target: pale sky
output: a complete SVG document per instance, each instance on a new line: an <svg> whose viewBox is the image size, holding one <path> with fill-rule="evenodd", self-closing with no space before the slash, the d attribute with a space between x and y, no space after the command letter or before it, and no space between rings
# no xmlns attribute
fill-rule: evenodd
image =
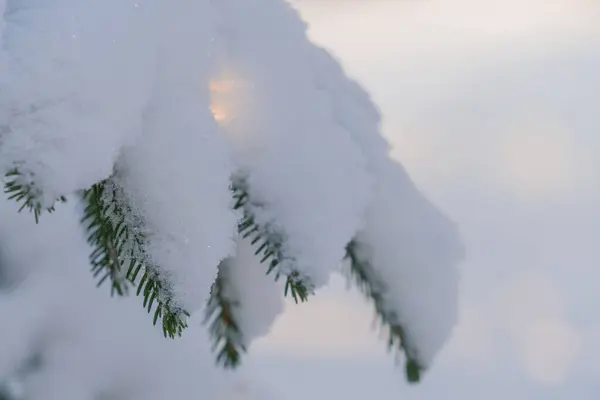
<svg viewBox="0 0 600 400"><path fill-rule="evenodd" d="M410 388L371 327L372 313L359 294L346 292L342 279L334 279L330 287L303 306L291 305L267 337L251 348L252 357L246 366L285 394L285 399L364 399L366 395L378 400L499 399L595 399L600 388L600 313L600 245L600 77L600 3L590 0L297 0L309 23L313 39L330 49L342 62L349 74L359 80L371 93L384 116L384 131L394 146L394 155L402 162L421 189L460 226L467 248L467 259L462 266L461 323L420 386Z"/></svg>

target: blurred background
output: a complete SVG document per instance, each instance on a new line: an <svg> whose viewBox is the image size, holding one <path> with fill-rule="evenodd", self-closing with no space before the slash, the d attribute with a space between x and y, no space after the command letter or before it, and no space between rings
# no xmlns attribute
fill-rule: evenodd
<svg viewBox="0 0 600 400"><path fill-rule="evenodd" d="M330 286L304 306L290 305L269 336L255 344L246 367L259 369L288 400L315 399L451 399L595 399L600 387L600 163L600 2L593 0L292 0L309 24L310 37L340 59L349 75L364 84L383 114L383 131L394 146L393 155L401 161L423 192L460 226L467 248L467 261L462 265L461 322L434 366L419 386L408 386L372 325L373 313L358 293L347 292L342 278L334 278Z"/></svg>

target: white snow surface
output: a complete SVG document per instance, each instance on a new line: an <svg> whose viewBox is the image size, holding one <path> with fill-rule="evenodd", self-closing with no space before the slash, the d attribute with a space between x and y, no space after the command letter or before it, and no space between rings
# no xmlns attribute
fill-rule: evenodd
<svg viewBox="0 0 600 400"><path fill-rule="evenodd" d="M121 146L134 140L141 132L141 114L151 88L153 68L149 68L157 57L153 35L154 26L160 24L155 11L145 5L153 0L141 0L137 3L114 0L99 1L91 0L6 0L6 7L3 17L0 87L0 168L4 171L18 163L21 172L34 174L36 183L44 192L43 204L50 205L55 198L89 186L110 175Z"/></svg>
<svg viewBox="0 0 600 400"><path fill-rule="evenodd" d="M380 114L364 90L344 77L341 67L326 51L313 47L312 62L316 69L317 85L329 95L336 121L350 132L365 154L369 171L375 178L375 190L365 218L363 228L357 237L369 254L360 255L369 260L387 287L386 305L389 310L395 313L405 330L411 355L424 367L429 367L451 333L458 319L458 265L466 254L456 225L445 217L416 187L402 166L388 157L389 145L379 133Z"/></svg>
<svg viewBox="0 0 600 400"><path fill-rule="evenodd" d="M368 250L363 256L367 256L370 262L385 283L387 291L385 295L387 309L397 315L399 323L404 327L409 355L418 361L422 367L427 368L431 366L435 356L450 335L458 319L458 271L456 266L464 256L464 250L457 236L456 226L448 220L419 193L401 166L390 162L389 169L381 174L374 199L369 209L364 229L357 237L360 243L367 246Z"/></svg>
<svg viewBox="0 0 600 400"><path fill-rule="evenodd" d="M255 248L250 244L248 239L238 241L236 254L221 265L219 272L225 280L224 296L233 303L232 313L240 331L242 343L247 350L253 340L267 334L276 318L284 310L283 286L281 281L274 283L272 276L266 274L265 265L260 262L260 258L255 254Z"/></svg>
<svg viewBox="0 0 600 400"><path fill-rule="evenodd" d="M258 221L279 231L286 238L284 251L293 260L281 266L285 272L294 267L317 287L324 285L344 255L344 247L354 236L368 247L370 260L387 284L387 308L396 312L408 335L412 355L429 367L457 321L458 264L464 253L456 227L419 192L401 166L389 159L388 143L381 137L378 111L362 88L347 78L340 66L327 52L310 43L298 14L283 0L137 0L0 0L0 94L0 173L18 165L23 173L32 174L47 206L59 195L71 195L53 214L43 213L38 226L27 212L17 213L18 204L0 199L0 279L12 279L10 290L0 288L0 379L9 375L34 353L42 354L42 369L28 377L24 387L30 400L177 399L204 398L210 400L271 399L253 384L230 387L232 376L216 369L205 329L193 316L183 339L165 340L136 297L110 298L107 285L97 289L88 267L89 248L79 222L82 210L74 193L110 176L116 166L128 197L142 217L149 240L148 254L172 283L176 301L192 312L203 308L220 261L231 256L231 285L243 303L237 311L246 342L266 334L281 309L281 287L272 282L246 242L236 239L236 215L231 210L230 176L246 173ZM230 89L211 94L210 81ZM213 117L210 108L216 101L222 115Z"/></svg>
<svg viewBox="0 0 600 400"><path fill-rule="evenodd" d="M200 392L205 399L239 400L232 395L224 398L222 393L231 390L233 377L215 369L206 330L193 317L185 336L176 340L165 340L160 329L153 329L148 316L137 297L111 298L107 285L97 289L86 265L89 251L79 224L79 212L74 198L68 204L59 206L56 213L44 217L37 226L30 215L17 213L16 203L0 200L0 219L4 222L0 228L0 266L21 271L20 284L7 291L0 292L0 325L1 329L0 354L0 377L7 377L35 352L39 352L42 358L42 368L28 377L24 384L27 398L33 400L73 400L109 398L119 400L155 400L196 398ZM244 393L251 399L252 393Z"/></svg>
<svg viewBox="0 0 600 400"><path fill-rule="evenodd" d="M358 229L369 200L371 179L366 171L364 155L347 130L334 120L327 96L315 87L315 74L309 63L313 45L307 41L304 24L286 3L280 0L221 0L215 3L220 13L217 60L227 67L228 78L233 81L231 96L235 99L229 120L224 127L241 169L249 175L248 180L251 198L263 205L254 209L259 222L271 225L287 239L285 253L294 261L280 265L281 272L285 273L294 268L317 288L326 284L332 271L344 255L344 248Z"/></svg>
<svg viewBox="0 0 600 400"><path fill-rule="evenodd" d="M237 218L231 207L230 176L234 171L225 139L220 132L210 111L209 76L210 71L207 56L212 44L211 39L210 10L208 2L165 3L161 15L165 24L159 28L159 59L152 64L156 74L151 100L143 115L142 136L134 145L123 150L122 164L117 164L127 194L145 221L149 245L147 249L150 256L173 285L175 300L190 313L200 309L207 298L220 261L233 252Z"/></svg>

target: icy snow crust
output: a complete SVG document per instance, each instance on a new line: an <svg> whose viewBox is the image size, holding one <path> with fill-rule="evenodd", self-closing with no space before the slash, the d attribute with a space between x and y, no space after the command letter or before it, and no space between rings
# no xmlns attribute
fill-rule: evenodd
<svg viewBox="0 0 600 400"><path fill-rule="evenodd" d="M9 280L0 284L0 380L12 374L33 355L42 354L42 368L29 374L24 386L31 400L140 399L189 399L201 393L205 399L267 398L262 394L220 393L230 378L215 369L206 331L193 316L187 333L175 342L163 339L136 297L110 298L105 287L98 289L87 267L90 250L80 225L81 207L74 193L108 177L116 170L127 197L140 214L149 239L148 255L172 281L175 300L191 312L202 309L220 261L228 257L229 295L240 301L236 313L246 346L267 332L282 308L282 292L247 242L236 237L237 215L231 211L230 177L236 173L246 175L258 222L274 227L285 239L285 251L291 261L281 266L283 273L295 268L316 287L324 285L345 254L344 246L354 237L364 245L366 256L388 286L387 305L407 331L412 356L428 367L450 333L457 319L457 264L464 254L455 226L436 210L419 192L401 166L388 158L388 144L380 135L378 111L362 88L347 78L336 60L307 40L304 23L284 0L138 0L0 0L0 139L0 171L4 173L17 165L42 191L45 206L62 194L70 197L53 215L45 213L36 226L31 215L17 213L18 204L0 199L0 279ZM226 119L218 124L211 113L210 81L226 79L233 89L219 97Z"/></svg>

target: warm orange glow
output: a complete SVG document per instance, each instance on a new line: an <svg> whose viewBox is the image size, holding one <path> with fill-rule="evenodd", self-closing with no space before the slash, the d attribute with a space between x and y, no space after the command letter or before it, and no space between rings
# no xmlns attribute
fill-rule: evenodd
<svg viewBox="0 0 600 400"><path fill-rule="evenodd" d="M225 121L227 118L227 114L226 110L223 106L213 103L211 103L210 108L209 106L210 110L211 111L216 122L220 123Z"/></svg>
<svg viewBox="0 0 600 400"><path fill-rule="evenodd" d="M211 94L222 93L230 92L232 89L234 84L234 80L220 80L218 81L211 81L209 85L209 88L211 92Z"/></svg>
<svg viewBox="0 0 600 400"><path fill-rule="evenodd" d="M222 124L227 120L228 116L228 110L225 104L220 99L232 91L234 84L234 80L218 80L216 81L212 81L209 83L209 87L211 98L210 111L211 111L216 122Z"/></svg>

